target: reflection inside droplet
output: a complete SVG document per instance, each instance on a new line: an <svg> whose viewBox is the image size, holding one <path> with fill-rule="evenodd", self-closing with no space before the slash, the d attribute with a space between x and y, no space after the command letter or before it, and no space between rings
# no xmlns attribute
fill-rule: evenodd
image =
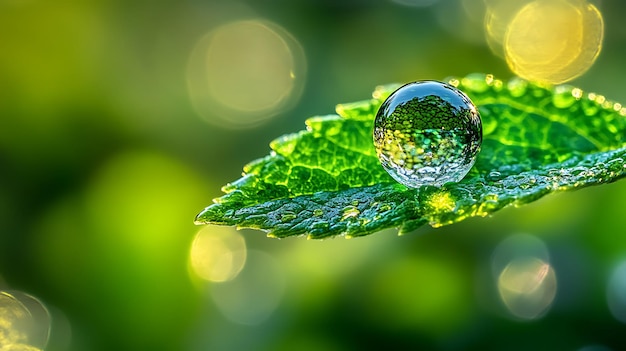
<svg viewBox="0 0 626 351"><path fill-rule="evenodd" d="M278 306L283 296L285 285L284 272L275 259L267 254L259 251L251 250L248 254L245 267L235 279L219 284L212 285L210 289L211 297L224 316L233 322L245 325L256 325L266 320Z"/></svg>
<svg viewBox="0 0 626 351"><path fill-rule="evenodd" d="M231 22L216 29L201 39L197 44L191 55L187 73L188 86L191 99L196 111L210 122L222 126L242 128L253 127L291 106L299 97L303 86L306 67L304 52L297 41L284 29L268 21L256 20Z"/></svg>
<svg viewBox="0 0 626 351"><path fill-rule="evenodd" d="M463 92L446 83L426 80L409 83L394 91L381 105L375 117L373 135L374 143L378 157L384 169L397 181L406 186L417 188L424 185L441 186L448 182L458 182L468 173L475 161L482 142L482 123L475 106Z"/></svg>
<svg viewBox="0 0 626 351"><path fill-rule="evenodd" d="M190 253L190 264L191 268L196 275L205 280L215 282L222 282L231 280L237 276L244 266L246 259L246 247L244 238L235 230L229 227L205 226L197 234L193 241Z"/></svg>
<svg viewBox="0 0 626 351"><path fill-rule="evenodd" d="M17 291L0 291L0 345L3 346L2 350L43 350L48 342L51 322L49 313L45 306L37 299L30 295Z"/></svg>

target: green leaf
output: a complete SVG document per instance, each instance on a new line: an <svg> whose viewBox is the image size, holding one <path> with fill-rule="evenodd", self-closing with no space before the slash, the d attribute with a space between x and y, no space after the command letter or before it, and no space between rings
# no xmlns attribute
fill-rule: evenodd
<svg viewBox="0 0 626 351"><path fill-rule="evenodd" d="M465 92L478 107L483 121L483 144L476 163L468 175L460 183L448 183L441 187L424 186L418 189L407 188L393 180L380 165L372 141L373 120L379 106L398 85L381 86L374 91L372 99L354 103L337 105L336 114L309 118L306 130L280 137L270 144L272 153L245 166L243 177L223 187L225 194L200 213L195 220L197 224L218 224L266 230L270 236L279 238L304 234L316 239L339 235L351 237L367 235L389 227L398 227L401 233L409 232L427 223L435 228L474 216L485 216L511 204L519 205L534 201L549 193L615 181L624 176L626 164L626 108L608 101L602 96L564 85L554 87L535 84L516 78L504 83L490 75L474 74L461 79L451 78L449 82Z"/></svg>

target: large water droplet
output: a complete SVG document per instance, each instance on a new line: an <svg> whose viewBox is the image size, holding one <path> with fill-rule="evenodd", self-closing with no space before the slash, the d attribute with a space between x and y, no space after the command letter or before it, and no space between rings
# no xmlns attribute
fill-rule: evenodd
<svg viewBox="0 0 626 351"><path fill-rule="evenodd" d="M435 81L418 81L403 86L391 94L378 110L374 127L374 143L383 168L397 181L409 187L419 187L423 185L440 186L448 182L458 182L467 174L473 165L482 142L482 124L476 107L464 93L449 84Z"/></svg>

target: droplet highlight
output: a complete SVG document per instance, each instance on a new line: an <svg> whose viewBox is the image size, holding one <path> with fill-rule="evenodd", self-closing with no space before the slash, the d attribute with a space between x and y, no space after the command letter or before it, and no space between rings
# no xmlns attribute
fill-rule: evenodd
<svg viewBox="0 0 626 351"><path fill-rule="evenodd" d="M244 238L237 232L233 229L224 227L206 226L198 232L192 243L189 259L190 267L195 275L204 280L212 282L225 282L234 279L240 272L243 268L246 260L247 252Z"/></svg>
<svg viewBox="0 0 626 351"><path fill-rule="evenodd" d="M441 186L448 182L458 182L468 173L475 161L482 142L482 122L475 106L465 94L453 86L442 82L427 80L406 84L391 94L380 107L376 116L373 135L375 147L382 166L394 179L406 186L415 188L425 185Z"/></svg>
<svg viewBox="0 0 626 351"><path fill-rule="evenodd" d="M343 212L341 220L345 220L357 217L360 213L360 211L357 207L353 206L348 206L343 209Z"/></svg>

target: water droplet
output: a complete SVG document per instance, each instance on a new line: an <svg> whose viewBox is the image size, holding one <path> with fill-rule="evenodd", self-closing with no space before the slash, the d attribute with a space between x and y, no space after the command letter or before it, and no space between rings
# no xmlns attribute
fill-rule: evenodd
<svg viewBox="0 0 626 351"><path fill-rule="evenodd" d="M297 218L297 215L293 212L289 211L285 211L282 215L281 213L280 219L282 222L286 222L291 221Z"/></svg>
<svg viewBox="0 0 626 351"><path fill-rule="evenodd" d="M482 141L482 124L476 107L464 93L449 84L435 81L418 81L403 86L391 94L378 110L374 127L374 143L383 168L395 179L404 185L417 188L423 185L440 186L448 182L458 182L468 173L474 163Z"/></svg>
<svg viewBox="0 0 626 351"><path fill-rule="evenodd" d="M448 80L448 84L453 85L451 86L458 87L460 83L460 82L457 78L451 78Z"/></svg>
<svg viewBox="0 0 626 351"><path fill-rule="evenodd" d="M483 75L473 74L462 79L463 86L470 90L480 93L484 92L489 89L489 85L493 80L493 76L489 79Z"/></svg>
<svg viewBox="0 0 626 351"><path fill-rule="evenodd" d="M345 220L351 218L353 218L359 215L360 213L359 209L353 206L348 206L343 209L343 214L341 220Z"/></svg>
<svg viewBox="0 0 626 351"><path fill-rule="evenodd" d="M582 97L583 93L583 91L582 90L578 88L574 88L572 91L572 95L578 100Z"/></svg>
<svg viewBox="0 0 626 351"><path fill-rule="evenodd" d="M606 97L602 95L596 95L594 100L599 104L604 104L606 100Z"/></svg>
<svg viewBox="0 0 626 351"><path fill-rule="evenodd" d="M496 181L501 179L502 175L500 172L496 171L491 171L486 177L487 180L490 181Z"/></svg>
<svg viewBox="0 0 626 351"><path fill-rule="evenodd" d="M555 88L555 92L553 96L553 104L558 108L565 108L569 107L575 103L576 99L572 87L565 85L560 85Z"/></svg>

